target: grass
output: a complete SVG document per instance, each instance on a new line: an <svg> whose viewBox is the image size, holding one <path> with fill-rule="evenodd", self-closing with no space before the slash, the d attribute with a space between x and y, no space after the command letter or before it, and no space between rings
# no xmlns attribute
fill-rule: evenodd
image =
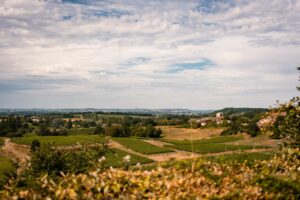
<svg viewBox="0 0 300 200"><path fill-rule="evenodd" d="M15 167L13 166L12 161L4 157L0 156L0 179L2 179L5 173L8 173L12 171L15 171Z"/></svg>
<svg viewBox="0 0 300 200"><path fill-rule="evenodd" d="M189 144L180 144L166 145L166 147L172 148L180 150L193 152L202 154L209 153L216 153L229 151L242 150L255 149L268 148L270 147L262 146L242 145L231 145L220 143L194 143L192 146L190 142Z"/></svg>
<svg viewBox="0 0 300 200"><path fill-rule="evenodd" d="M180 145L191 145L191 143L196 144L204 144L219 143L234 142L243 139L242 137L230 136L216 136L218 137L213 137L208 139L194 140L177 140L161 139L161 141L162 141L173 144Z"/></svg>
<svg viewBox="0 0 300 200"><path fill-rule="evenodd" d="M19 144L31 145L31 142L36 139L40 141L42 143L56 143L54 144L60 146L71 145L75 145L78 143L82 144L101 143L104 141L104 137L102 137L98 135L72 135L70 136L39 136L21 137L17 137L12 139L12 141L18 144Z"/></svg>
<svg viewBox="0 0 300 200"><path fill-rule="evenodd" d="M68 135L86 135L93 134L93 133L95 129L95 127L91 127L93 128L74 128L70 129L67 131Z"/></svg>
<svg viewBox="0 0 300 200"><path fill-rule="evenodd" d="M113 148L105 155L106 159L106 164L107 166L118 167L123 165L123 158L128 155L130 155L131 159L130 160L130 164L132 165L136 165L137 163L144 164L155 162L153 160L139 156L122 151L118 149Z"/></svg>
<svg viewBox="0 0 300 200"><path fill-rule="evenodd" d="M167 148L161 147L156 146L148 143L139 139L135 138L111 138L114 140L118 142L124 146L133 150L134 151L144 154L154 154L163 153L172 152L173 150Z"/></svg>

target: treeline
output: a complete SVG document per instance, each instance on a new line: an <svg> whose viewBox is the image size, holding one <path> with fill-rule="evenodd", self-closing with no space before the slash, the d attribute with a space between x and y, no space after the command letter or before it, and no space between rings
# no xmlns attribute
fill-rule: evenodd
<svg viewBox="0 0 300 200"><path fill-rule="evenodd" d="M25 133L29 131L31 131L31 129L29 126L29 121L27 118L23 117L10 115L10 116L3 118L1 118L0 125L0 136L2 137L6 136L7 137L19 137L23 135Z"/></svg>
<svg viewBox="0 0 300 200"><path fill-rule="evenodd" d="M107 136L116 137L131 137L129 136L144 137L157 138L161 137L162 133L162 131L160 128L156 128L152 125L147 125L146 127L138 126L132 126L134 127L123 125L113 125L111 126L110 126L103 128L101 126L97 126L95 131L93 132L96 134L102 134Z"/></svg>

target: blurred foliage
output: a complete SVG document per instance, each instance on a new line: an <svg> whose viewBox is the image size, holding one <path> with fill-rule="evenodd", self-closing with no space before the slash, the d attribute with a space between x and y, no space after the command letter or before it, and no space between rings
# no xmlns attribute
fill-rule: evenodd
<svg viewBox="0 0 300 200"><path fill-rule="evenodd" d="M0 199L198 199L287 199L300 199L300 153L299 149L284 148L280 153L267 161L256 161L250 166L245 163L236 163L228 164L220 162L213 162L204 158L195 160L176 162L167 168L158 167L150 170L131 170L115 169L111 168L103 171L95 170L88 173L72 174L62 174L62 177L55 179L45 175L35 179L36 184L35 187L26 188L18 187L15 181L11 181L0 193Z"/></svg>
<svg viewBox="0 0 300 200"><path fill-rule="evenodd" d="M273 138L286 138L289 140L289 144L294 145L299 147L300 145L300 97L295 97L287 103L285 104L279 104L274 108L272 109L270 113L274 115L275 112L276 119L274 123L270 123L269 125L264 127L262 130L263 132Z"/></svg>

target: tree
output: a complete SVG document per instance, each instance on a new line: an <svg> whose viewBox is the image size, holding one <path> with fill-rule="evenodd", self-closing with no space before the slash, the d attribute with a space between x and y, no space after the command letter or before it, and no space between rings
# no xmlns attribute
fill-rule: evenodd
<svg viewBox="0 0 300 200"><path fill-rule="evenodd" d="M39 140L36 139L32 141L31 146L31 151L36 151L38 147L39 148L41 145L39 141Z"/></svg>
<svg viewBox="0 0 300 200"><path fill-rule="evenodd" d="M67 123L67 128L70 129L71 129L73 125L71 119L69 119Z"/></svg>
<svg viewBox="0 0 300 200"><path fill-rule="evenodd" d="M100 135L104 134L104 130L102 126L100 125L96 126L96 127L93 133L94 134L100 134Z"/></svg>

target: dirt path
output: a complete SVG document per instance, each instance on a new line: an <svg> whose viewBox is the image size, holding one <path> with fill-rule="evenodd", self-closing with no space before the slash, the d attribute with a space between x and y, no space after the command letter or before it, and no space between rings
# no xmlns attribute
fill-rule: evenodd
<svg viewBox="0 0 300 200"><path fill-rule="evenodd" d="M28 160L30 160L29 151L29 147L28 147L24 145L20 145L13 143L12 143L10 138L5 138L4 140L4 144L2 148L3 155L13 160L18 163L19 166L17 170L17 173L19 173L25 170Z"/></svg>

